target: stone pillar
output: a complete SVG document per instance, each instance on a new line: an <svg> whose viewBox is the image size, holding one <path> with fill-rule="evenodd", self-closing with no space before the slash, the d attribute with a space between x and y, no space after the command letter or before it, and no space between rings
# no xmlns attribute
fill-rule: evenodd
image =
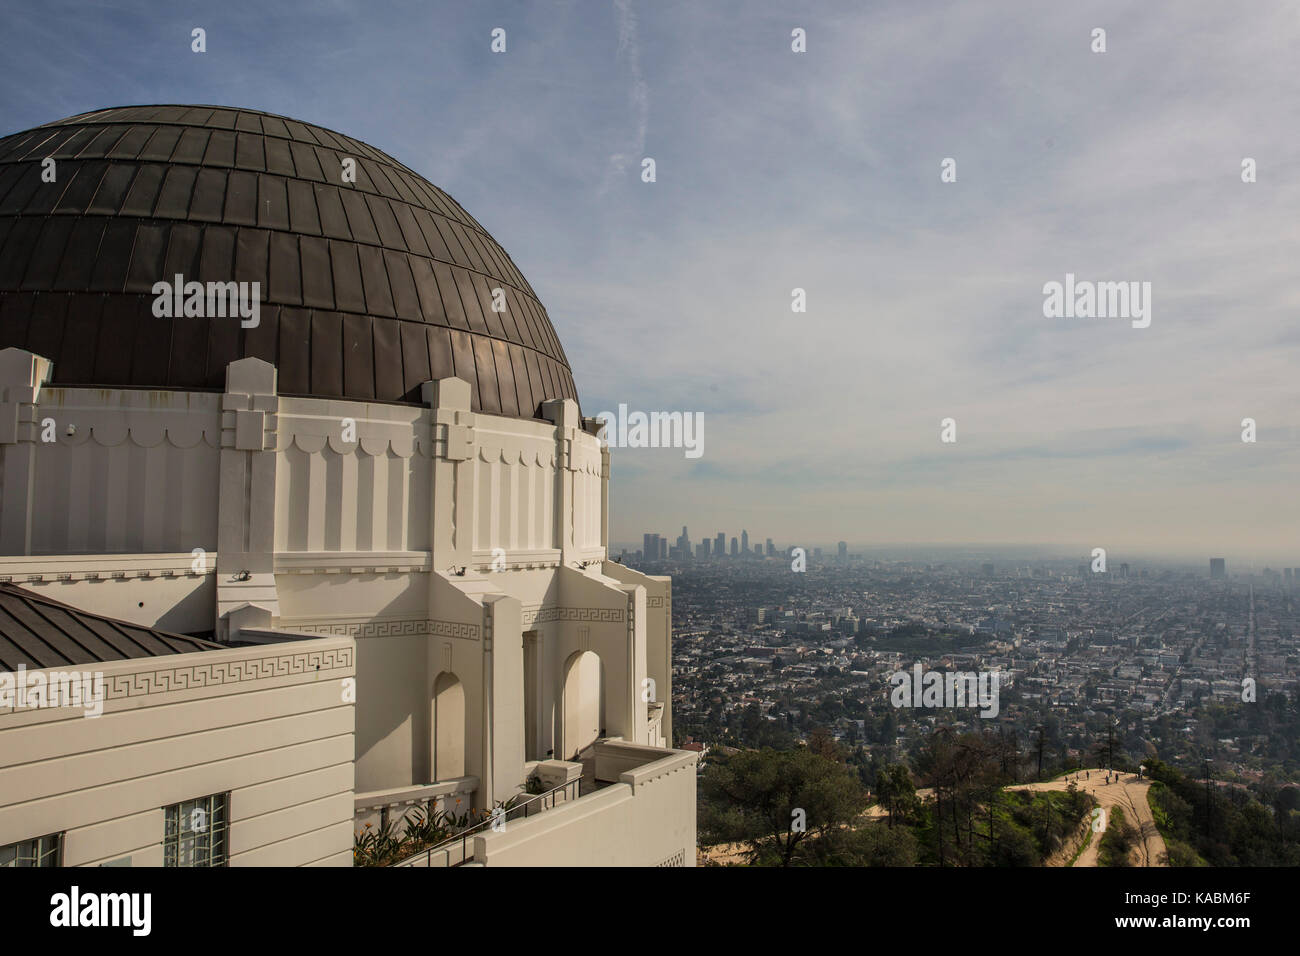
<svg viewBox="0 0 1300 956"><path fill-rule="evenodd" d="M18 348L0 349L0 554L17 556L31 554L33 505L36 477L36 444L39 439L38 403L40 389L52 376L54 364L48 359Z"/></svg>
<svg viewBox="0 0 1300 956"><path fill-rule="evenodd" d="M519 787L523 782L524 749L523 670L523 650L520 601L499 593L484 597L484 672L486 709L490 731L485 737L487 749L485 792L489 810L495 801L502 801L520 793Z"/></svg>
<svg viewBox="0 0 1300 956"><path fill-rule="evenodd" d="M494 756L496 728L494 721L495 693L494 650L494 634L495 624L493 603L485 602L483 607L482 684L482 769L480 775L480 798L486 811L493 808L497 785Z"/></svg>
<svg viewBox="0 0 1300 956"><path fill-rule="evenodd" d="M274 554L278 404L275 367L259 358L245 358L227 365L227 385L222 401L217 572L217 636L226 641L236 636L240 620L268 627L277 624L280 615L274 573Z"/></svg>
<svg viewBox="0 0 1300 956"><path fill-rule="evenodd" d="M574 460L573 449L575 438L581 424L577 403L570 399L557 399L544 402L541 407L543 417L556 426L557 457L557 479L559 499L556 510L556 520L560 537L561 562L567 564L577 559L574 532L573 498L574 490Z"/></svg>
<svg viewBox="0 0 1300 956"><path fill-rule="evenodd" d="M630 727L625 739L641 744L648 744L648 701L644 699L646 687L644 683L647 677L646 644L646 588L639 585L621 585L626 598L626 649L628 694L624 719ZM658 697L658 688L651 699Z"/></svg>
<svg viewBox="0 0 1300 956"><path fill-rule="evenodd" d="M603 551L603 557L608 558L610 554L609 498L610 470L611 459L608 445L601 445L601 508L600 525L601 533L600 540Z"/></svg>
<svg viewBox="0 0 1300 956"><path fill-rule="evenodd" d="M661 598L662 608L661 619L662 637L659 643L662 652L658 655L657 668L660 675L657 696L663 706L661 725L667 746L673 747L672 720L672 686L673 668L671 648L672 644L672 612L671 608L672 594L671 577L660 578L667 585ZM649 665L649 636L647 632L647 664Z"/></svg>
<svg viewBox="0 0 1300 956"><path fill-rule="evenodd" d="M473 464L475 415L470 410L470 385L462 379L452 377L425 383L422 387L422 400L432 409L433 470L431 520L432 561L435 572L469 567L472 559L475 494Z"/></svg>

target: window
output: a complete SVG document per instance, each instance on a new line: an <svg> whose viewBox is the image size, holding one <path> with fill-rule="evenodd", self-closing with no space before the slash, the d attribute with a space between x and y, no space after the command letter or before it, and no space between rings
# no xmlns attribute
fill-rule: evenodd
<svg viewBox="0 0 1300 956"><path fill-rule="evenodd" d="M187 801L165 807L164 867L210 867L225 866L227 862L228 792Z"/></svg>
<svg viewBox="0 0 1300 956"><path fill-rule="evenodd" d="M60 865L62 834L56 834L15 843L0 847L0 868L33 867L56 867Z"/></svg>

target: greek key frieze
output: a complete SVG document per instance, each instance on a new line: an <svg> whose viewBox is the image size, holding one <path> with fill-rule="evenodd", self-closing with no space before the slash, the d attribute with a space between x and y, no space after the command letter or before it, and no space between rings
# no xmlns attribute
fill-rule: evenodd
<svg viewBox="0 0 1300 956"><path fill-rule="evenodd" d="M481 634L481 625L462 622L424 619L365 619L361 620L314 623L295 623L281 622L287 627L307 633L349 636L358 639L383 637L432 636L479 641Z"/></svg>
<svg viewBox="0 0 1300 956"><path fill-rule="evenodd" d="M271 657L232 660L226 659L207 661L180 667L161 667L148 671L109 675L105 678L105 699L113 700L203 688L231 685L275 677L342 669L351 670L354 665L352 648L333 649L302 651Z"/></svg>
<svg viewBox="0 0 1300 956"><path fill-rule="evenodd" d="M590 623L624 623L627 613L621 608L542 606L526 606L521 611L521 623L527 625L538 623L565 622Z"/></svg>

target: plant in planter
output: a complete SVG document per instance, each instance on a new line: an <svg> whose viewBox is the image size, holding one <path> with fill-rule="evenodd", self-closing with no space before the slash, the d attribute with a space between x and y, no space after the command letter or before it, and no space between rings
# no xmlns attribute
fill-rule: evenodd
<svg viewBox="0 0 1300 956"><path fill-rule="evenodd" d="M410 812L405 819L405 827L403 850L412 852L441 842L451 836L452 830L446 823L446 815L436 810L431 802L424 808L418 808Z"/></svg>
<svg viewBox="0 0 1300 956"><path fill-rule="evenodd" d="M384 866L400 857L403 842L394 835L392 822L387 822L377 828L367 823L362 831L354 836L354 866Z"/></svg>

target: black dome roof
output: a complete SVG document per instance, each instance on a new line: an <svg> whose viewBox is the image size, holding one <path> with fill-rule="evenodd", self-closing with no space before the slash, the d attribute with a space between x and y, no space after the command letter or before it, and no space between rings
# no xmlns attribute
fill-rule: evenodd
<svg viewBox="0 0 1300 956"><path fill-rule="evenodd" d="M227 362L252 355L276 364L282 394L419 403L419 385L426 380L454 375L470 381L473 410L529 418L550 398L578 398L568 362L543 306L504 250L457 202L410 169L365 143L313 125L257 111L204 106L143 106L108 109L76 116L0 139L0 348L18 346L54 360L54 384L180 390L222 390ZM246 329L230 318L155 318L151 287L180 273L189 281L259 281L262 293L260 324ZM356 184L342 183L342 159L355 158ZM55 159L56 182L42 182L42 160ZM493 288L502 288L507 309L493 312Z"/></svg>

